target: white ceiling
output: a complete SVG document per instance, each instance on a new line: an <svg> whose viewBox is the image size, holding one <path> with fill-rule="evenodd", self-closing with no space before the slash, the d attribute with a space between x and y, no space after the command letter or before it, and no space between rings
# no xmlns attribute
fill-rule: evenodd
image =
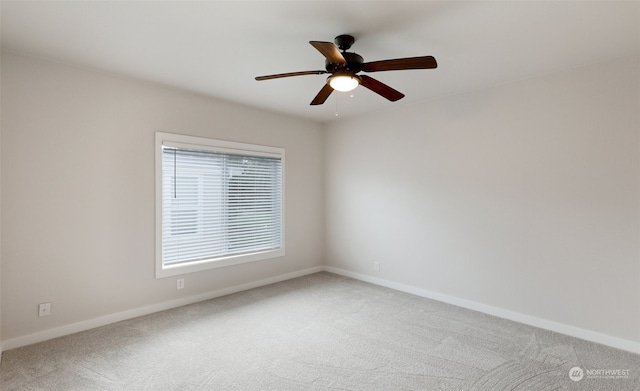
<svg viewBox="0 0 640 391"><path fill-rule="evenodd" d="M573 67L640 53L640 1L471 1L180 1L69 1L43 2L2 0L1 5L1 39L3 48L61 61L101 69L170 85L228 100L322 122L335 120L336 103L343 118L445 95L449 95ZM307 42L311 40L330 41L343 32L354 35L357 41L351 49L370 61L432 54L438 61L439 69L384 72L368 74L406 94L405 99L392 103L360 86L352 99L345 93L334 93L323 106L309 106L310 102L323 85L327 75L303 76L257 82L255 76L277 73L324 69L324 58Z"/></svg>

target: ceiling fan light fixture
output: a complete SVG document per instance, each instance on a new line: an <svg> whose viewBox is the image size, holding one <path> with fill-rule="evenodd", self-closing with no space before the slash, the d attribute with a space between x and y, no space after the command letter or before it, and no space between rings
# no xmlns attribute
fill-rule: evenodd
<svg viewBox="0 0 640 391"><path fill-rule="evenodd" d="M328 82L331 87L335 90L343 92L353 91L360 83L360 79L357 76L353 75L338 74L334 74L328 78Z"/></svg>
<svg viewBox="0 0 640 391"><path fill-rule="evenodd" d="M275 79L295 76L310 75L330 74L325 83L310 103L311 106L322 105L332 93L335 90L343 92L348 92L354 90L360 84L365 88L392 102L403 98L404 94L377 80L365 74L357 75L360 71L367 72L375 72L420 69L432 69L437 68L437 62L433 56L410 57L367 62L357 53L347 51L355 41L354 36L344 34L336 37L334 43L319 41L310 41L308 42L325 57L325 69L275 74L256 77L256 81Z"/></svg>

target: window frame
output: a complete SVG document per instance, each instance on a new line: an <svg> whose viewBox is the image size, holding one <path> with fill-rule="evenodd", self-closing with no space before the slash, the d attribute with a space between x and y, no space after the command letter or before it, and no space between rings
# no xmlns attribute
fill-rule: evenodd
<svg viewBox="0 0 640 391"><path fill-rule="evenodd" d="M155 132L155 178L156 238L155 275L157 279L167 277L241 264L285 256L285 148L235 142L169 133ZM194 261L189 261L171 265L164 265L162 257L163 247L162 226L163 220L163 201L162 197L163 185L163 146L194 149L198 150L230 153L251 156L260 156L275 157L281 160L281 193L280 238L281 246L277 249L247 253Z"/></svg>

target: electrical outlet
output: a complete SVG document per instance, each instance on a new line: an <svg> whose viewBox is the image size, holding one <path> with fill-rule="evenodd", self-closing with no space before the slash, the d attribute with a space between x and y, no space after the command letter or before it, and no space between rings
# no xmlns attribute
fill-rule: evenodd
<svg viewBox="0 0 640 391"><path fill-rule="evenodd" d="M177 279L177 290L179 290L184 289L185 283L183 278L179 279Z"/></svg>
<svg viewBox="0 0 640 391"><path fill-rule="evenodd" d="M373 262L373 267L375 271L380 271L380 263L378 262Z"/></svg>
<svg viewBox="0 0 640 391"><path fill-rule="evenodd" d="M51 313L51 303L41 303L43 304L39 304L38 311L38 316L40 317L49 316Z"/></svg>

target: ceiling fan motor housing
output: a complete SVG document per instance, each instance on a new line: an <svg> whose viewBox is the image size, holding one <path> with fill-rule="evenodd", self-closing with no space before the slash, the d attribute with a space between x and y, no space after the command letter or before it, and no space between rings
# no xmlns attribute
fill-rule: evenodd
<svg viewBox="0 0 640 391"><path fill-rule="evenodd" d="M361 72L364 61L363 57L355 53L349 52L341 52L342 55L346 61L346 64L336 64L325 60L325 68L329 73L333 73L337 71L346 71L354 73Z"/></svg>
<svg viewBox="0 0 640 391"><path fill-rule="evenodd" d="M325 61L325 68L329 73L342 72L354 74L361 71L363 66L364 60L360 55L350 52L346 52L353 44L356 39L352 36L347 34L343 34L336 37L334 40L335 45L342 51L342 55L346 61L346 64L339 64L333 63L328 60Z"/></svg>

